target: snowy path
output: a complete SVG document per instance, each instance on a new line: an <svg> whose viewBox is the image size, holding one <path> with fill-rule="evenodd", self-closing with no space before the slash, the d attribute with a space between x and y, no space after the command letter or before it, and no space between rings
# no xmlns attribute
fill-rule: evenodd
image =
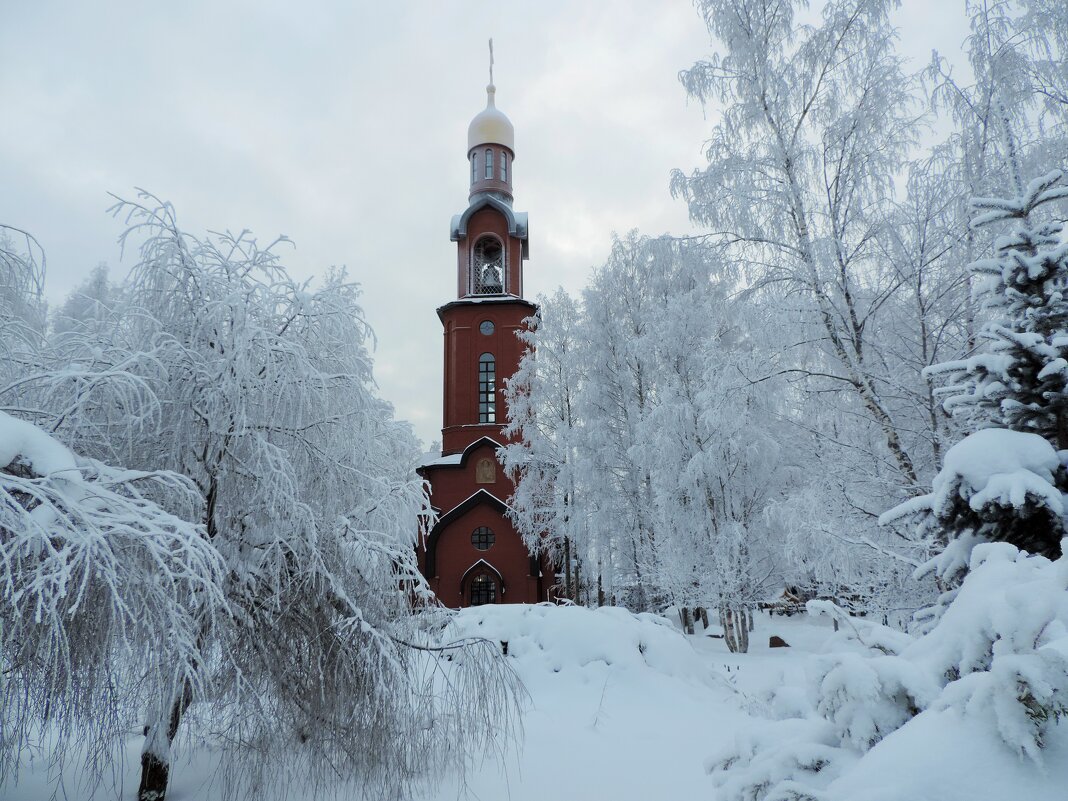
<svg viewBox="0 0 1068 801"><path fill-rule="evenodd" d="M619 801L709 797L710 787L703 766L708 755L746 719L737 695L721 677L727 675L741 687L763 683L797 662L786 651L767 651L767 619L759 620L751 655L728 655L722 641L699 636L686 638L648 616L640 622L620 609L598 614L579 609L511 606L464 613L462 629L494 639L508 638L515 664L531 697L524 718L525 737L522 752L512 753L503 766L489 758L468 775L468 797L485 801L522 801L552 797L610 798ZM222 795L211 782L214 760L210 753L200 752L176 765L169 801L214 801ZM18 786L0 789L0 801L36 801L50 797L52 788L45 754L24 769ZM132 736L125 750L122 798L133 798L141 738ZM452 801L462 790L455 777L434 781L426 794L412 801ZM89 798L74 769L64 772L68 798ZM773 632L796 640L797 623L776 621ZM114 799L115 789L101 787L93 798ZM336 797L351 798L343 788ZM299 793L289 798L305 801Z"/></svg>
<svg viewBox="0 0 1068 801"><path fill-rule="evenodd" d="M471 778L468 788L476 799L523 801L553 797L648 801L672 798L710 798L711 787L703 766L709 755L748 720L741 698L722 681L725 675L742 690L775 683L777 676L796 672L801 650L766 648L769 634L781 634L788 642L817 647L831 630L793 620L758 618L751 654L729 655L722 640L699 636L686 639L671 633L681 647L658 641L660 652L646 651L649 663L636 653L630 660L609 643L596 641L597 632L583 632L583 641L575 642L563 631L539 638L541 648L562 650L541 662L518 655L519 669L533 701L524 720L527 740L519 758L510 760L507 776L490 765ZM426 801L448 801L457 798L458 784L450 781L426 796ZM603 636L626 640L629 631L603 632ZM549 620L540 625L549 630Z"/></svg>
<svg viewBox="0 0 1068 801"><path fill-rule="evenodd" d="M467 610L456 619L454 635L509 641L509 655L531 698L524 715L525 746L501 763L490 758L469 770L466 788L454 777L437 777L415 801L450 801L465 797L482 801L541 801L546 798L610 799L614 801L659 801L663 799L716 799L716 789L704 766L712 754L733 743L738 731L766 728L761 714L770 689L801 685L813 654L821 653L832 634L829 622L758 617L749 654L729 655L722 640L704 636L684 637L671 624L649 615L634 616L624 611L514 605ZM989 733L979 731L952 713L931 713L881 742L864 759L863 768L835 781L830 796L839 801L898 801L937 797L943 801L1062 801L1067 762L1052 762L1042 772L1017 758ZM212 775L216 759L203 749L177 763L169 801L218 801L223 796ZM42 801L52 794L46 754L24 766L18 787L0 789L0 801ZM114 799L118 793L109 785L90 797L73 767L65 773L67 799ZM133 799L140 737L130 736L120 798ZM1068 725L1053 730L1050 754L1068 754ZM300 793L298 781L288 798L294 801L329 801L331 795ZM769 635L781 635L792 648L768 649ZM333 798L349 800L357 797L352 788L341 787ZM279 794L267 791L260 801L273 801Z"/></svg>

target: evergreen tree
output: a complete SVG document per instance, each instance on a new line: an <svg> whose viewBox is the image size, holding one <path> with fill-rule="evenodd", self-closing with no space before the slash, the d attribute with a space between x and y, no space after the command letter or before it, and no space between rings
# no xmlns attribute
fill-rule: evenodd
<svg viewBox="0 0 1068 801"><path fill-rule="evenodd" d="M964 419L971 428L999 427L1039 434L1062 450L1068 448L1068 298L1064 297L1068 279L1068 245L1060 241L1061 222L1032 219L1042 205L1068 197L1061 171L1054 171L1030 183L1019 196L1009 199L976 199L972 205L979 213L971 224L976 229L1006 221L1016 222L1012 231L995 239L993 257L974 262L971 267L979 280L975 290L992 313L980 336L990 344L985 350L966 359L947 362L929 369L927 374L949 374L949 384L940 390L947 410Z"/></svg>
<svg viewBox="0 0 1068 801"><path fill-rule="evenodd" d="M948 451L943 468L933 482L933 492L901 505L882 516L884 524L914 513L926 513L921 526L942 553L930 564L943 580L955 580L967 570L972 546L984 540L1005 541L1030 552L1058 558L1064 533L1063 493L1068 487L1062 452L1068 447L1068 357L1068 245L1059 240L1063 222L1035 219L1038 208L1068 196L1061 171L1054 171L1033 181L1013 199L974 199L973 230L1012 220L1012 231L995 238L993 255L970 265L977 278L976 292L991 315L980 333L987 349L967 358L929 367L927 375L949 375L949 384L939 390L946 409L962 420L974 432Z"/></svg>

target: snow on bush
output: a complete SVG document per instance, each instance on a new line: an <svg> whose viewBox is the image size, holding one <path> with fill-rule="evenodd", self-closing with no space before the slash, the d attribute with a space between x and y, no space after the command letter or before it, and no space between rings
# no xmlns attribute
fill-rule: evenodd
<svg viewBox="0 0 1068 801"><path fill-rule="evenodd" d="M582 669L600 661L616 670L652 670L682 679L707 680L712 675L707 665L674 626L661 617L647 613L636 614L619 607L591 608L542 604L538 605L488 605L467 609L452 618L443 636L446 641L481 638L500 643L507 642L508 656L517 660L523 667L524 674L534 675Z"/></svg>
<svg viewBox="0 0 1068 801"><path fill-rule="evenodd" d="M660 615L630 612L620 607L603 607L596 609L575 606L558 607L551 603L540 603L535 606L493 604L469 609L453 617L445 634L446 639L480 638L508 643L508 655L547 671L575 670L598 661L624 669L650 668L674 675L694 675L708 673L707 667L685 638L679 637L677 629Z"/></svg>
<svg viewBox="0 0 1068 801"><path fill-rule="evenodd" d="M923 527L934 533L944 550L927 565L947 582L957 579L967 566L972 548L978 542L991 540L1008 542L1034 552L1044 552L1041 543L1058 542L1065 532L1063 517L1066 504L1060 488L1066 486L1065 470L1053 446L1040 435L995 428L974 432L948 450L942 469L933 480L931 493L912 499L883 514L879 522L885 524L915 515L925 515Z"/></svg>
<svg viewBox="0 0 1068 801"><path fill-rule="evenodd" d="M867 771L867 753L890 737L900 752L950 747L945 742L913 743L932 724L919 722L949 713L1008 755L1038 767L1068 764L1068 737L1052 738L1053 730L1068 713L1068 556L1055 561L1023 552L1008 543L984 543L973 548L968 573L930 632L907 636L846 615L825 602L810 602L810 613L832 613L845 623L832 652L812 659L805 676L806 701L798 704L794 688L783 689L789 703L770 703L769 710L787 710L782 718L752 734L742 733L733 747L713 757L708 765L720 798L753 801L850 798L838 792ZM885 785L879 798L898 798Z"/></svg>

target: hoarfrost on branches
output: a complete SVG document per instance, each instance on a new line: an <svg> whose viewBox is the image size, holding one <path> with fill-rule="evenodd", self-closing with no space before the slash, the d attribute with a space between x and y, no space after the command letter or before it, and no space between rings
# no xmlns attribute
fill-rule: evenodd
<svg viewBox="0 0 1068 801"><path fill-rule="evenodd" d="M495 646L475 641L455 644L441 641L445 618L417 570L413 548L420 517L430 514L424 489L414 470L420 450L411 431L376 394L358 288L337 270L315 287L291 280L277 255L284 239L262 248L248 231L196 237L181 229L171 205L143 192L135 202L118 201L112 211L128 224L120 240L139 255L129 279L112 290L101 275L66 305L53 332L28 344L16 341L25 370L1 376L0 402L48 431L58 453L79 452L80 483L64 483L63 473L23 475L40 456L30 455L4 476L12 501L2 543L8 598L26 604L40 585L42 617L33 632L5 626L4 657L21 670L6 690L36 701L18 708L19 738L6 739L8 765L25 745L32 725L42 724L51 687L74 699L60 732L65 743L83 732L98 755L120 727L140 718L146 730L139 799L162 799L167 791L173 742L187 729L195 741L223 743L221 776L230 794L247 796L268 781L302 780L318 787L355 776L369 798L405 797L428 772L447 765L463 768L473 752L500 751L513 731L520 688ZM61 548L55 537L88 519L80 546L148 531L127 566L136 577L108 564L108 548ZM104 615L100 642L87 640L95 626L80 627L48 608ZM29 656L65 647L55 678ZM110 718L86 715L94 695L115 706ZM81 586L104 596L104 605L77 603ZM39 578L32 560L55 549ZM58 510L56 524L37 521L50 508ZM28 422L12 422L4 431L27 431Z"/></svg>

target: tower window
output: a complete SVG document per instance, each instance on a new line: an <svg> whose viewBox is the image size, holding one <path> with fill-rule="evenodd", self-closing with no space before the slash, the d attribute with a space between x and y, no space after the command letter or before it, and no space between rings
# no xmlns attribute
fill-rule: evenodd
<svg viewBox="0 0 1068 801"><path fill-rule="evenodd" d="M477 152L473 152L471 155L471 183L473 184L477 179Z"/></svg>
<svg viewBox="0 0 1068 801"><path fill-rule="evenodd" d="M487 551L495 543L495 533L488 527L484 526L480 526L473 531L471 537L472 544L478 551Z"/></svg>
<svg viewBox="0 0 1068 801"><path fill-rule="evenodd" d="M480 574L472 579L470 590L470 606L476 606L495 603L496 599L496 583L492 577L486 574Z"/></svg>
<svg viewBox="0 0 1068 801"><path fill-rule="evenodd" d="M504 290L503 278L504 274L504 255L501 242L493 236L484 236L476 242L472 256L472 294L501 294Z"/></svg>
<svg viewBox="0 0 1068 801"><path fill-rule="evenodd" d="M496 423L496 418L495 357L489 353L483 353L479 359L479 423Z"/></svg>
<svg viewBox="0 0 1068 801"><path fill-rule="evenodd" d="M507 182L507 154L503 149L500 153L500 180L503 182Z"/></svg>
<svg viewBox="0 0 1068 801"><path fill-rule="evenodd" d="M493 179L493 171L494 167L493 162L493 151L490 149L485 149L485 179Z"/></svg>

